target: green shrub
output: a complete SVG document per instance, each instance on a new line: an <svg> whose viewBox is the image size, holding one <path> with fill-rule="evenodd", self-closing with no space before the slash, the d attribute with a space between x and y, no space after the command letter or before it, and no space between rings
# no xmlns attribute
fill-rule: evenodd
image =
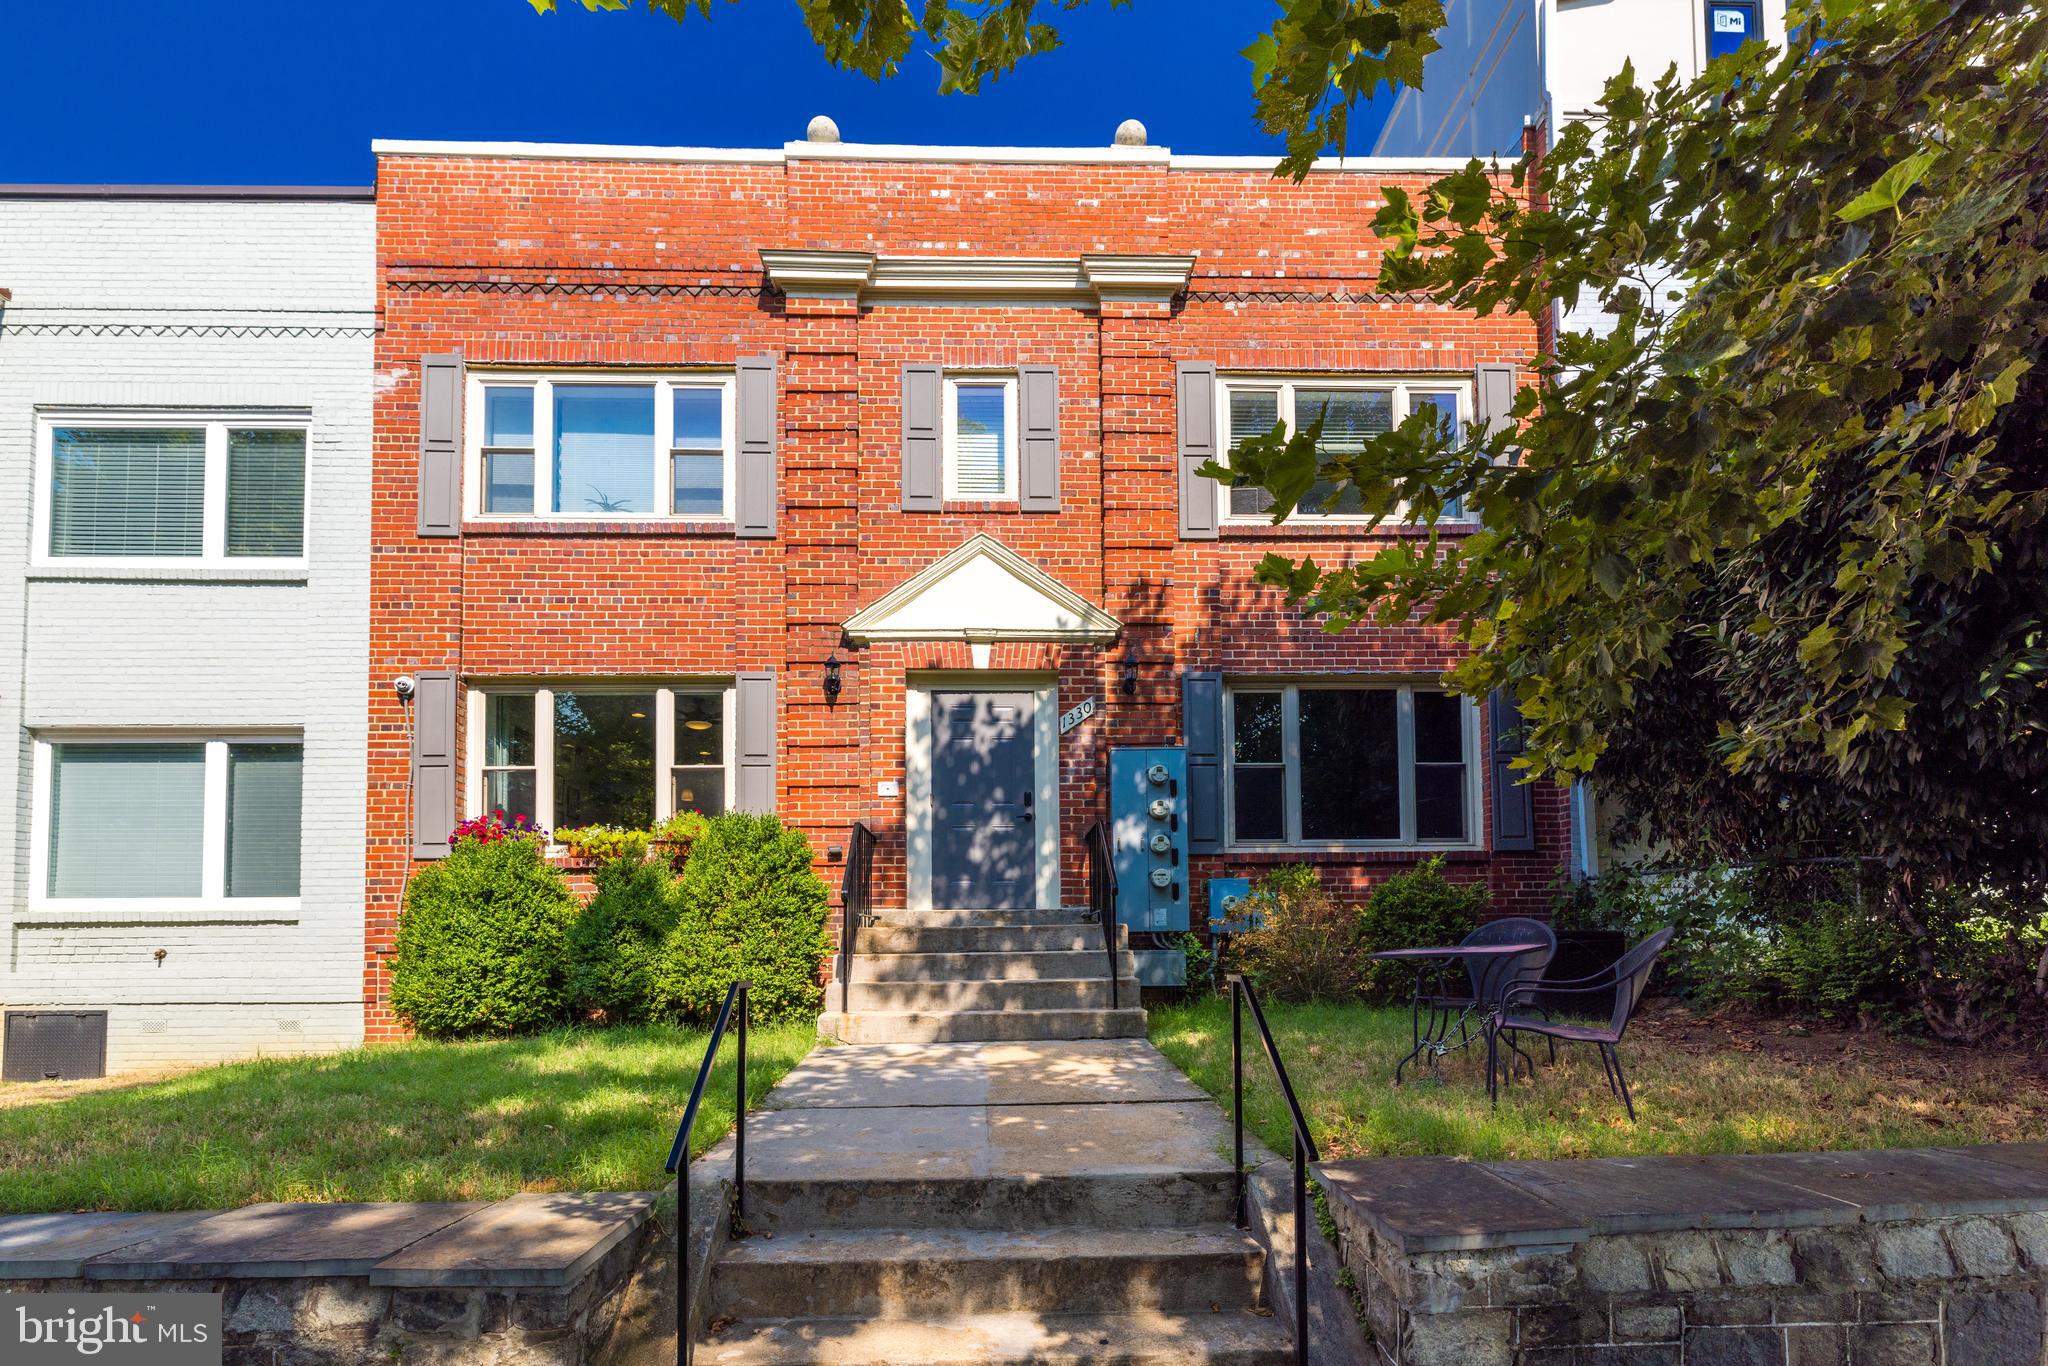
<svg viewBox="0 0 2048 1366"><path fill-rule="evenodd" d="M710 819L692 846L675 888L678 918L664 945L655 983L655 1005L665 1015L700 1021L713 1015L733 980L751 981L751 1009L756 1019L777 1020L817 1014L823 998L818 969L832 945L824 927L829 903L827 888L814 872L808 840L771 816L730 813Z"/></svg>
<svg viewBox="0 0 2048 1366"><path fill-rule="evenodd" d="M1357 931L1361 954L1403 948L1458 944L1477 927L1486 912L1489 896L1483 883L1457 884L1445 878L1441 857L1427 860L1376 885L1359 913ZM1362 962L1361 989L1368 1001L1407 1001L1414 988L1414 967L1403 962Z"/></svg>
<svg viewBox="0 0 2048 1366"><path fill-rule="evenodd" d="M1802 907L1802 913L1777 925L1757 963L1751 983L1757 1001L1788 1009L1809 1011L1827 1020L1897 1026L1918 1015L1912 984L1917 965L1912 939L1899 927L1851 902L1816 902Z"/></svg>
<svg viewBox="0 0 2048 1366"><path fill-rule="evenodd" d="M673 876L665 860L638 856L616 858L596 871L596 892L568 933L567 997L574 1010L602 1013L607 1024L645 1022L653 1013L655 975L665 942L677 922Z"/></svg>
<svg viewBox="0 0 2048 1366"><path fill-rule="evenodd" d="M566 937L578 903L562 876L546 862L538 840L518 838L486 842L464 837L446 858L423 865L407 885L399 925L390 994L393 1010L428 1037L514 1034L550 1024L562 1017Z"/></svg>
<svg viewBox="0 0 2048 1366"><path fill-rule="evenodd" d="M1357 915L1323 889L1311 864L1289 864L1272 870L1253 887L1246 910L1261 927L1236 936L1231 944L1232 967L1248 976L1263 997L1288 1002L1352 999L1358 991L1360 962L1357 940Z"/></svg>

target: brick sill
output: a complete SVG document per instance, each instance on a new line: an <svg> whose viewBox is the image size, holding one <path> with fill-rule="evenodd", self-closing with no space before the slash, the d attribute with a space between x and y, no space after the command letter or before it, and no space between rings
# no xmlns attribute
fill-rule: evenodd
<svg viewBox="0 0 2048 1366"><path fill-rule="evenodd" d="M1448 864L1485 864L1497 857L1491 850L1476 848L1430 848L1426 847L1357 849L1305 846L1291 849L1251 849L1227 851L1218 855L1198 855L1194 857L1230 865L1271 866L1301 862L1351 864L1361 863L1382 864L1412 863L1431 858L1441 858Z"/></svg>
<svg viewBox="0 0 2048 1366"><path fill-rule="evenodd" d="M1433 531L1444 539L1461 539L1481 529L1478 523L1440 524L1434 527L1392 523L1384 523L1376 527L1361 523L1319 524L1289 523L1280 525L1225 522L1220 528L1221 540L1343 540L1426 539Z"/></svg>

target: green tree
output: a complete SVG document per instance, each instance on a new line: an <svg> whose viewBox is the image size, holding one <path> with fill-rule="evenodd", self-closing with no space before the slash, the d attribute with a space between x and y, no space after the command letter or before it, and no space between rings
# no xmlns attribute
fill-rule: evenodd
<svg viewBox="0 0 2048 1366"><path fill-rule="evenodd" d="M1320 477L1388 516L1404 501L1426 518L1460 495L1483 521L1473 536L1401 542L1347 566L1269 557L1258 573L1333 628L1416 615L1457 626L1473 649L1453 678L1470 695L1506 687L1522 700L1531 776L1598 772L1605 791L1652 836L1706 858L1798 853L1874 856L1889 874L1886 905L1922 946L1922 1008L1938 1033L1968 1038L1984 1027L1967 990L1945 991L1931 958L1942 930L1924 919L1952 887L2016 893L2015 945L2048 877L2048 381L2037 364L2048 329L2048 23L2021 0L1832 2L1793 10L1795 32L1828 40L1740 51L1690 83L1623 70L1606 87L1603 122L1567 128L1540 166L1518 165L1508 185L1477 164L1437 183L1420 203L1392 188L1375 227L1394 243L1379 287L1427 291L1447 306L1548 316L1554 306L1597 305L1603 327L1561 331L1507 427L1445 435L1417 420L1351 454L1317 454L1308 434L1262 438L1235 453L1229 478L1270 488L1284 517ZM2033 967L2036 1004L2048 1000L2047 955Z"/></svg>

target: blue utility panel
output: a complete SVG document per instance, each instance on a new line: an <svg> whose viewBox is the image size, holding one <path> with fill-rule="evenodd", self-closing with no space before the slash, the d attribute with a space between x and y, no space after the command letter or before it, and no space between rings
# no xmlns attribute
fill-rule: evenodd
<svg viewBox="0 0 2048 1366"><path fill-rule="evenodd" d="M1240 934L1263 927L1263 917L1245 906L1250 893L1250 879L1214 877L1207 884L1209 899L1209 920L1212 933L1223 935Z"/></svg>
<svg viewBox="0 0 2048 1366"><path fill-rule="evenodd" d="M1117 880L1119 921L1134 932L1178 932L1190 929L1188 862L1186 755L1182 748L1112 748L1110 756L1110 805L1114 872Z"/></svg>

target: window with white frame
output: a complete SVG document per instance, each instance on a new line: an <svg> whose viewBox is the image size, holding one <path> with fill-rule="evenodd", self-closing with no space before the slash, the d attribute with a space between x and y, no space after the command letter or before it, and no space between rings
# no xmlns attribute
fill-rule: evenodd
<svg viewBox="0 0 2048 1366"><path fill-rule="evenodd" d="M39 419L35 555L39 562L117 566L299 564L305 559L308 423L305 417L246 414L209 415L95 411L43 414Z"/></svg>
<svg viewBox="0 0 2048 1366"><path fill-rule="evenodd" d="M623 375L596 372L523 375L475 371L469 377L470 514L486 518L532 518L731 520L734 448L734 385L729 374Z"/></svg>
<svg viewBox="0 0 2048 1366"><path fill-rule="evenodd" d="M997 501L1016 500L1018 493L1015 436L1017 428L1017 389L1015 376L964 374L946 376L943 437L945 494L948 499Z"/></svg>
<svg viewBox="0 0 2048 1366"><path fill-rule="evenodd" d="M719 684L625 685L566 683L543 687L477 687L470 690L471 814L525 815L547 829L608 825L642 829L685 810L717 815L726 809L730 770L729 688Z"/></svg>
<svg viewBox="0 0 2048 1366"><path fill-rule="evenodd" d="M31 871L34 901L57 903L146 901L172 909L180 902L196 908L228 903L261 909L295 907L300 893L303 742L296 736L195 737L167 734L38 737L35 755L36 868Z"/></svg>
<svg viewBox="0 0 2048 1366"><path fill-rule="evenodd" d="M1403 685L1362 686L1335 682L1294 683L1247 681L1233 684L1227 693L1229 842L1237 846L1332 845L1468 845L1477 841L1477 710L1457 694Z"/></svg>
<svg viewBox="0 0 2048 1366"><path fill-rule="evenodd" d="M1391 430L1417 412L1431 411L1454 432L1471 413L1470 383L1451 380L1385 380L1326 376L1293 378L1241 377L1221 383L1222 423L1230 450L1251 437L1266 436L1278 425L1290 433L1323 421L1317 449L1330 454L1357 453L1369 436ZM1319 479L1289 518L1332 520L1366 519L1357 490L1348 486L1326 507L1335 485ZM1234 488L1218 485L1226 519L1243 522L1269 522L1274 499L1264 488ZM1445 519L1462 520L1463 509L1455 500L1444 511Z"/></svg>

